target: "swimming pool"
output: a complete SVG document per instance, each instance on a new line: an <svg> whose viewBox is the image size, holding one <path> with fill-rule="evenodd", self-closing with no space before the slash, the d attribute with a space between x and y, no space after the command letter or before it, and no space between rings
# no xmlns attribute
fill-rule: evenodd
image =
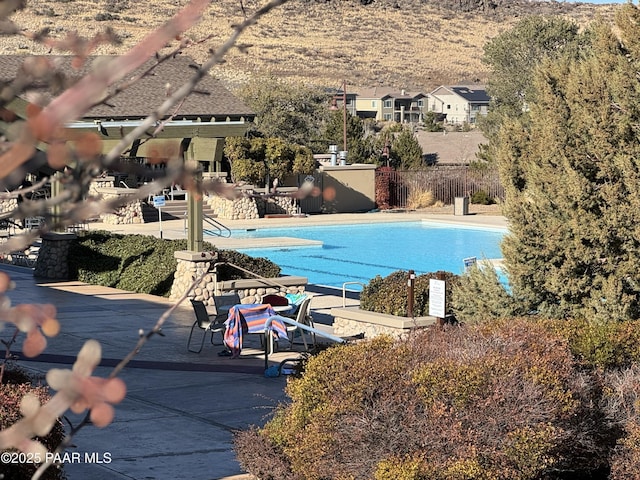
<svg viewBox="0 0 640 480"><path fill-rule="evenodd" d="M385 276L397 270L413 270L418 274L443 270L461 274L464 270L463 258L472 257L494 259L502 257L499 244L507 230L442 224L426 222L379 223L346 225L261 229L253 231L232 231L234 237L256 238L261 237L293 237L323 241L323 246L272 248L245 248L237 250L255 257L266 257L280 266L283 274L305 276L311 284L342 287L343 283L352 281L366 283L377 275Z"/></svg>

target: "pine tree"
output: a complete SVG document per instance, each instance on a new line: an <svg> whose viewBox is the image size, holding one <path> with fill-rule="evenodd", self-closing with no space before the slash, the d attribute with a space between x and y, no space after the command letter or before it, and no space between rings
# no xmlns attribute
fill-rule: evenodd
<svg viewBox="0 0 640 480"><path fill-rule="evenodd" d="M532 308L549 315L563 317L578 316L606 320L640 319L640 141L638 136L640 125L640 51L638 47L640 14L637 7L627 3L618 13L617 24L622 42L615 37L609 27L599 23L586 33L592 40L590 49L584 49L579 57L568 55L544 62L535 75L534 86L536 94L528 115L504 122L499 132L497 158L507 195L504 211L510 222L510 232L503 244L503 252L514 294Z"/></svg>

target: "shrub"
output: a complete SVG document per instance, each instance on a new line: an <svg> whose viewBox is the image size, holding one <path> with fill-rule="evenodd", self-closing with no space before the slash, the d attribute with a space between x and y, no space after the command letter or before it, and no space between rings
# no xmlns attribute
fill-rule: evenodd
<svg viewBox="0 0 640 480"><path fill-rule="evenodd" d="M21 370L7 370L5 374L6 383L0 384L0 430L6 429L22 418L20 411L20 403L26 394L34 395L39 399L41 404L49 400L50 396L46 387L32 386L29 377ZM0 462L0 478L11 479L31 478L36 469L37 465L28 463L10 463ZM62 424L59 420L45 437L36 437L51 453L64 439L64 430ZM48 480L65 479L63 468L48 468L41 478Z"/></svg>
<svg viewBox="0 0 640 480"><path fill-rule="evenodd" d="M539 324L516 318L509 321L423 331L402 342L380 337L353 345L331 347L309 360L303 377L289 380L286 391L292 402L282 406L263 429L254 431L251 441L236 445L238 457L246 470L263 478L254 467L254 461L264 465L264 459L256 459L255 448L264 453L277 452L279 471L286 471L282 464L285 459L291 474L282 478L317 479L321 478L434 480L562 478L568 472L576 473L576 478L589 478L589 473L606 465L609 444L602 442L604 426L596 424L596 414L590 409L598 392L593 381L581 372L572 357L566 341L548 331Z"/></svg>
<svg viewBox="0 0 640 480"><path fill-rule="evenodd" d="M458 279L452 293L452 306L456 319L461 322L478 322L487 319L516 316L522 314L524 310L502 285L495 269L490 263L479 265L474 265Z"/></svg>
<svg viewBox="0 0 640 480"><path fill-rule="evenodd" d="M568 340L573 355L587 366L592 368L611 369L627 368L640 361L640 321L604 321L589 319L571 319L560 321L548 319L544 321L548 329Z"/></svg>
<svg viewBox="0 0 640 480"><path fill-rule="evenodd" d="M495 203L494 199L491 198L486 191L482 190L478 190L472 194L469 201L473 204L487 205L491 205Z"/></svg>
<svg viewBox="0 0 640 480"><path fill-rule="evenodd" d="M408 307L407 302L408 295L407 291L408 271L396 271L383 278L378 275L367 284L360 295L360 309L399 316L407 316ZM414 290L414 316L424 316L428 314L429 306L429 280L443 274L446 282L446 298L450 300L454 286L458 280L458 276L449 272L435 272L416 276ZM453 312L450 308L446 308L447 315Z"/></svg>
<svg viewBox="0 0 640 480"><path fill-rule="evenodd" d="M428 190L412 189L407 200L407 207L410 209L417 209L429 207L435 203L435 199L432 192Z"/></svg>
<svg viewBox="0 0 640 480"><path fill-rule="evenodd" d="M112 287L135 292L164 296L169 296L177 264L173 252L187 249L187 240L167 240L145 235L123 235L102 231L96 231L81 235L71 245L69 255L69 268L71 277L87 283ZM280 268L272 262L263 258L254 258L236 251L219 251L221 259L228 261L260 276L269 278L279 276ZM219 280L228 280L254 277L238 269L225 265L218 268ZM204 242L204 250L209 251L218 251L213 245Z"/></svg>

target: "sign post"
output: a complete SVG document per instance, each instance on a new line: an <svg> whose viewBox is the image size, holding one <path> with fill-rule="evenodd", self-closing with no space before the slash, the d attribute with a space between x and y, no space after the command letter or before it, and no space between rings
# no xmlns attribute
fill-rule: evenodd
<svg viewBox="0 0 640 480"><path fill-rule="evenodd" d="M153 196L153 205L158 209L159 215L159 222L160 236L161 240L163 238L162 223L162 213L161 208L165 206L165 199L164 195Z"/></svg>
<svg viewBox="0 0 640 480"><path fill-rule="evenodd" d="M436 279L429 279L429 315L438 318L438 325L443 326L445 314L445 293L446 289L444 280Z"/></svg>
<svg viewBox="0 0 640 480"><path fill-rule="evenodd" d="M463 259L463 261L465 272L469 271L471 268L477 264L477 258L475 257L468 257Z"/></svg>

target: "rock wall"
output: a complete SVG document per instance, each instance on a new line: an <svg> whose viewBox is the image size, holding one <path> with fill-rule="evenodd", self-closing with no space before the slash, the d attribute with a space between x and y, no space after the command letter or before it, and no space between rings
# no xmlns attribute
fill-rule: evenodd
<svg viewBox="0 0 640 480"><path fill-rule="evenodd" d="M207 200L210 206L219 217L217 218L234 220L255 219L259 218L259 214L257 205L255 199L250 197L241 197L235 200L231 200L216 196L212 196Z"/></svg>
<svg viewBox="0 0 640 480"><path fill-rule="evenodd" d="M120 207L115 213L105 213L100 215L100 220L105 223L113 225L126 224L140 224L144 222L142 211L142 205L140 200L136 200L133 202Z"/></svg>
<svg viewBox="0 0 640 480"><path fill-rule="evenodd" d="M209 252L198 252L180 251L174 253L177 260L177 266L169 298L173 300L181 298L184 294L198 278L202 278L189 294L189 298L202 301L207 305L214 306L213 298L216 290L216 279L214 274L208 271L216 260ZM264 294L277 294L284 295L288 293L296 294L305 292L307 277L280 277L272 279L237 280L217 282L219 293L226 293L237 292L243 304L260 303Z"/></svg>
<svg viewBox="0 0 640 480"><path fill-rule="evenodd" d="M69 278L68 259L69 248L72 241L77 238L75 234L67 233L47 233L42 235L42 244L39 251L34 273L34 277L58 280L65 280Z"/></svg>
<svg viewBox="0 0 640 480"><path fill-rule="evenodd" d="M242 196L234 200L231 200L216 196L211 196L206 200L219 218L235 220L243 219L255 219L263 217L270 214L285 214L292 215L297 214L299 210L298 205L296 200L290 197L271 197L267 198ZM297 190L294 188L282 189L284 192L288 190ZM254 193L254 190L243 190L248 193Z"/></svg>

